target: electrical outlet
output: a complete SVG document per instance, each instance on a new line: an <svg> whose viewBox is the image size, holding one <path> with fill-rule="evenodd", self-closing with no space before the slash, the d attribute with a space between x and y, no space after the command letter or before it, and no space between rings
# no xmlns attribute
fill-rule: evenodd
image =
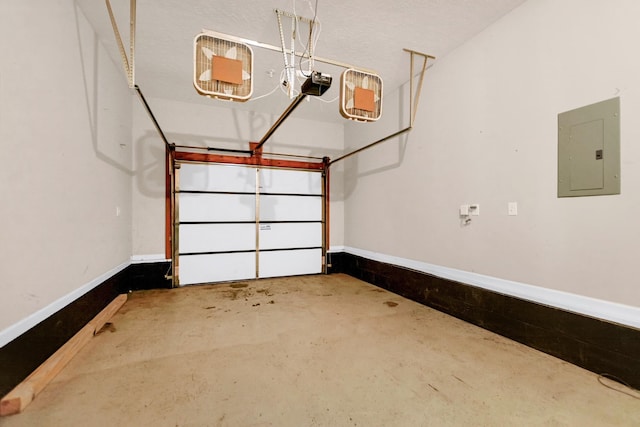
<svg viewBox="0 0 640 427"><path fill-rule="evenodd" d="M480 208L479 204L471 204L470 206L469 204L469 209L470 215L475 216L479 216Z"/></svg>
<svg viewBox="0 0 640 427"><path fill-rule="evenodd" d="M508 202L508 215L511 216L517 216L518 214L518 206L517 202Z"/></svg>

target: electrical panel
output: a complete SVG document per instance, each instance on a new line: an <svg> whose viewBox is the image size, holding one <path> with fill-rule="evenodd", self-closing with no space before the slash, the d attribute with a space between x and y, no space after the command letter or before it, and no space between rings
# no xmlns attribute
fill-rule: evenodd
<svg viewBox="0 0 640 427"><path fill-rule="evenodd" d="M602 195L620 194L620 101L618 97L558 114L558 197L568 197Z"/></svg>

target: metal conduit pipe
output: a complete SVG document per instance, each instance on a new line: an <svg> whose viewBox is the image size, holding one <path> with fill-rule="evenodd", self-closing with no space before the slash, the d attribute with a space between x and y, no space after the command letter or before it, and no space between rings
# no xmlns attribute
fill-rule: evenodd
<svg viewBox="0 0 640 427"><path fill-rule="evenodd" d="M173 145L176 149L181 148L195 150L207 151L220 152L228 152L242 154L252 154L251 150L232 149L226 148L221 148L206 146L197 146L176 144ZM263 151L262 154L264 156L287 157L292 158L296 158L318 160L323 160L325 157L312 156L304 155L281 153L273 152L267 152Z"/></svg>
<svg viewBox="0 0 640 427"><path fill-rule="evenodd" d="M299 106L302 101L306 98L307 94L300 93L294 100L266 133L258 143L251 151L252 155L256 153L272 135L277 129L292 112Z"/></svg>
<svg viewBox="0 0 640 427"><path fill-rule="evenodd" d="M403 49L410 54L410 70L409 82L410 86L409 91L410 98L409 103L409 118L410 122L409 126L405 128L362 147L329 162L329 166L344 159L368 149L388 140L401 135L413 129L414 124L423 84L424 76L427 66L428 59L435 59L435 57L408 49ZM420 73L417 90L414 97L414 76L413 72L414 68L414 56L416 55L423 57L423 62Z"/></svg>
<svg viewBox="0 0 640 427"><path fill-rule="evenodd" d="M404 129L387 136L367 145L335 159L329 162L329 166L333 165L333 164L345 159L351 156L361 152L388 140L401 135L411 130L412 130L413 126L410 126Z"/></svg>
<svg viewBox="0 0 640 427"><path fill-rule="evenodd" d="M153 123L165 144L167 148L171 149L171 144L170 144L156 119L139 86L135 84L134 88Z"/></svg>
<svg viewBox="0 0 640 427"><path fill-rule="evenodd" d="M252 154L252 151L250 150L231 149L221 148L211 147L207 147L207 151L224 152L228 153L245 154Z"/></svg>

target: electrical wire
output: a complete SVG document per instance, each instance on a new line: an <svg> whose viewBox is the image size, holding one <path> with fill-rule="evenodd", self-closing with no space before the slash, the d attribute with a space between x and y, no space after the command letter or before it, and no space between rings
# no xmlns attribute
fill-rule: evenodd
<svg viewBox="0 0 640 427"><path fill-rule="evenodd" d="M336 96L336 97L330 100L325 100L320 97L313 97L313 99L317 99L319 101L326 103L332 103L338 100L339 98L339 96Z"/></svg>
<svg viewBox="0 0 640 427"><path fill-rule="evenodd" d="M311 46L314 46L319 36L319 30L315 40L313 40L313 32L315 25L317 16L318 6L318 0L316 0L314 9L313 7L314 17L309 25L310 27L309 32L309 36L306 47L301 56L299 62L299 68L301 72L304 77L310 77L311 73L307 75L302 70L302 60L307 52L309 52L309 57L308 59L310 67L310 72L313 65L312 60L311 50ZM309 5L311 6L310 0Z"/></svg>
<svg viewBox="0 0 640 427"><path fill-rule="evenodd" d="M295 88L295 84L294 86L292 82L287 82L287 85L292 85L291 90L292 95L293 93L293 97L297 96L299 92ZM285 90L285 85L280 84L279 86L281 90L285 95L289 96L289 92L286 91L290 88L287 86ZM280 78L280 82L283 82L283 78L286 73L287 75L287 70L286 68L281 71Z"/></svg>
<svg viewBox="0 0 640 427"><path fill-rule="evenodd" d="M313 41L312 46L316 45L321 33L322 29L322 23L320 19L321 18L316 17L313 22L315 22L314 28L318 28L315 32L315 36L313 37ZM303 50L305 54L307 50L308 42L306 45L303 41L299 35L298 37L298 41L300 45L300 46ZM310 4L310 7L313 13L313 9L311 5Z"/></svg>
<svg viewBox="0 0 640 427"><path fill-rule="evenodd" d="M253 97L248 101L254 101L271 95L278 90L281 86L281 85L279 82L271 91L263 95L261 95L257 97Z"/></svg>
<svg viewBox="0 0 640 427"><path fill-rule="evenodd" d="M169 261L169 265L168 269L165 274L164 276L166 281L167 280L172 277L169 274L169 273L172 269L172 261Z"/></svg>
<svg viewBox="0 0 640 427"><path fill-rule="evenodd" d="M308 48L301 40L299 40L301 47L305 49L299 61L299 67L302 72L302 64L307 63L309 64L308 68L310 73L312 70L314 63L314 61L312 56L305 58L303 54L307 52ZM315 31L315 35L312 41L311 46L317 46L318 41L320 37L322 30L322 24L319 18L315 18L315 24L314 26L318 29ZM311 74L307 75L303 73L308 78Z"/></svg>
<svg viewBox="0 0 640 427"><path fill-rule="evenodd" d="M608 388L631 397L640 400L640 390L636 390L627 383L620 379L610 374L605 373L598 375L598 382L602 385ZM603 382L603 379L607 379L613 381L622 385L636 393L629 392L620 388L614 387L610 385Z"/></svg>
<svg viewBox="0 0 640 427"><path fill-rule="evenodd" d="M321 23L317 16L318 0L315 1L315 7L312 5L311 0L307 0L310 9L313 14L313 18L309 24L309 35L306 46L302 41L300 34L296 9L296 0L292 0L292 4L293 14L291 32L291 52L286 48L280 11L276 10L281 43L284 61L284 67L281 72L278 86L284 94L291 98L297 97L300 91L295 89L297 83L299 87L303 84L302 76L306 78L310 77L313 66L312 47L316 45L319 39L322 28ZM299 69L301 76L296 73L295 64L295 45L296 41L304 48L299 61ZM303 60L309 64L309 74L305 73L302 68ZM251 99L252 100L259 99L273 94L278 88L275 88L267 94ZM327 103L334 102L336 99L327 101L321 100ZM314 29L317 28L317 30L314 37ZM309 56L304 58L308 51ZM291 57L289 61L289 54Z"/></svg>

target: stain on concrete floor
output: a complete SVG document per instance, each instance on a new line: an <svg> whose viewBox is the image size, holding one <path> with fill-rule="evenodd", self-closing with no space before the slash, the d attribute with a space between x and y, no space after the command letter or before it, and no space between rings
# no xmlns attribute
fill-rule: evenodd
<svg viewBox="0 0 640 427"><path fill-rule="evenodd" d="M600 386L594 374L399 296L390 301L388 292L377 292L375 287L343 274L258 280L237 288L224 284L134 292L122 309L112 319L118 333L96 335L22 414L1 420L3 427L42 425L86 426L88 420L108 420L109 425L259 425L263 426L304 425L383 425L388 426L451 425L640 425L640 406L637 400ZM204 317L202 308L211 308ZM388 302L397 304L390 311Z"/></svg>

